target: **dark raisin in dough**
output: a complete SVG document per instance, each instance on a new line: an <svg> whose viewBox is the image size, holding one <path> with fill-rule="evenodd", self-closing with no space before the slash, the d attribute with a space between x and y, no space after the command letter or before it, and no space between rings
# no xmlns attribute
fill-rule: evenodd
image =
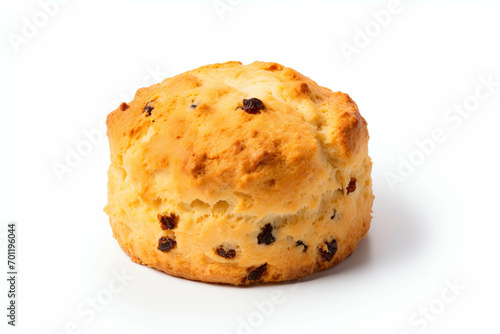
<svg viewBox="0 0 500 334"><path fill-rule="evenodd" d="M256 98L252 98L250 99L243 99L243 106L238 106L236 109L242 108L241 109L250 114L259 114L261 110L265 108L265 107L263 103L260 99Z"/></svg>
<svg viewBox="0 0 500 334"><path fill-rule="evenodd" d="M236 251L233 249L226 250L221 244L216 250L216 254L227 259L231 259L235 257L236 255Z"/></svg>
<svg viewBox="0 0 500 334"><path fill-rule="evenodd" d="M351 178L349 183L347 187L347 194L354 192L356 189L356 180L355 178Z"/></svg>
<svg viewBox="0 0 500 334"><path fill-rule="evenodd" d="M177 242L174 240L170 238L163 236L158 240L158 250L162 251L163 252L168 252L176 246Z"/></svg>
<svg viewBox="0 0 500 334"><path fill-rule="evenodd" d="M272 233L273 229L272 225L268 223L262 229L257 238L258 240L258 244L262 244L263 243L267 245L268 245L272 244L275 240L275 238L273 234Z"/></svg>
<svg viewBox="0 0 500 334"><path fill-rule="evenodd" d="M330 217L331 221L332 220L335 218L336 214L336 211L337 210L333 209L332 214Z"/></svg>
<svg viewBox="0 0 500 334"><path fill-rule="evenodd" d="M121 111L124 111L128 109L129 107L129 105L127 103L123 102L122 102L119 107Z"/></svg>
<svg viewBox="0 0 500 334"><path fill-rule="evenodd" d="M147 117L151 116L152 112L152 111L154 108L151 101L147 103L144 108L144 112L146 113L146 117Z"/></svg>
<svg viewBox="0 0 500 334"><path fill-rule="evenodd" d="M304 246L303 251L304 252L306 252L308 247L309 246L305 244L302 240L298 240L296 243L296 246L300 246L300 245Z"/></svg>
<svg viewBox="0 0 500 334"><path fill-rule="evenodd" d="M248 280L259 280L261 277L265 272L267 267L267 263L264 264L253 270L248 274Z"/></svg>
<svg viewBox="0 0 500 334"><path fill-rule="evenodd" d="M322 249L319 250L320 254L324 260L328 261L329 263L334 256L338 248L337 242L334 238L331 242L325 242L325 243L327 247L327 251L326 251Z"/></svg>
<svg viewBox="0 0 500 334"><path fill-rule="evenodd" d="M176 228L179 220L179 217L175 214L158 214L158 219L160 222L162 231L163 230L172 230Z"/></svg>

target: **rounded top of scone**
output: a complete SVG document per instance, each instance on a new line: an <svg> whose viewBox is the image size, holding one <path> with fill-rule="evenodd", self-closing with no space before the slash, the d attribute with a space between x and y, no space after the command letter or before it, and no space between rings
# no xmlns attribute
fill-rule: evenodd
<svg viewBox="0 0 500 334"><path fill-rule="evenodd" d="M160 83L138 90L133 101L122 104L107 117L107 124L112 162L122 167L142 202L171 201L182 205L231 206L235 212L262 217L268 214L294 213L305 207L313 208L318 205L320 196L327 191L344 190L349 182L351 170L361 165L367 149L368 133L365 120L361 116L356 105L348 95L319 86L315 82L292 69L275 63L257 62L243 66L239 61L204 66L167 79Z"/></svg>

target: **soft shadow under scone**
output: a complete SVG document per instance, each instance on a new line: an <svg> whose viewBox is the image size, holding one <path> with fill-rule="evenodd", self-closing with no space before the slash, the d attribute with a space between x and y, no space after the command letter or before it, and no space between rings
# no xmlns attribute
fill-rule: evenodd
<svg viewBox="0 0 500 334"><path fill-rule="evenodd" d="M108 116L107 121L111 158L108 174L108 204L104 210L109 216L114 235L122 248L136 262L156 268L169 274L190 279L239 285L261 282L275 282L303 278L316 271L330 268L351 254L370 226L373 199L367 125L354 102L347 94L330 91L292 69L275 63L257 62L247 65L235 61L205 66L165 80L161 83L139 89L133 101L122 105Z"/></svg>

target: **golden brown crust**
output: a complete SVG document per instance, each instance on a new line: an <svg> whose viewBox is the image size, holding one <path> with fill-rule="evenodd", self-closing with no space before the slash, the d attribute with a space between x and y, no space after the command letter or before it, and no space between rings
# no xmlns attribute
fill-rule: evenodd
<svg viewBox="0 0 500 334"><path fill-rule="evenodd" d="M111 155L107 212L115 235L122 248L135 260L173 275L211 282L242 284L264 281L279 281L305 277L314 271L329 268L350 254L369 228L373 198L371 187L371 161L368 156L368 134L366 122L359 113L356 105L348 95L318 86L314 81L291 69L275 63L256 62L248 65L235 62L204 66L165 80L161 83L139 90L132 102L123 104L108 116L107 121ZM180 217L178 225L174 230L162 230L157 218L160 212L173 213ZM270 245L257 243L257 236L265 225L271 223L275 240ZM256 114L243 111L243 99L258 98L265 107ZM337 240L338 248L332 260L322 260L320 248L327 249L328 238ZM214 251L223 243L235 248L236 257L226 260ZM157 242L161 236L175 241L175 247L167 252L159 251ZM357 179L357 191L347 195L346 188L352 178ZM300 240L309 243L304 253L294 244ZM340 214L332 221L327 211L334 209ZM265 264L265 273L249 271Z"/></svg>

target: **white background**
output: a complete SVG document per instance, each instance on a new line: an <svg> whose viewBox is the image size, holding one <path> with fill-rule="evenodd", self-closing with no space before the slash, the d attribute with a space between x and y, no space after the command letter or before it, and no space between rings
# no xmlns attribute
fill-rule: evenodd
<svg viewBox="0 0 500 334"><path fill-rule="evenodd" d="M481 77L500 81L499 55L500 7L496 1L415 1L402 3L383 28L371 13L388 9L388 1L106 1L72 1L52 8L52 18L45 15L41 5L50 1L1 1L1 264L1 333L86 333L318 333L500 333L499 217L499 107L500 85L487 98L473 100ZM312 276L303 282L239 288L193 282L169 276L131 262L112 237L107 217L102 211L106 201L106 172L109 162L107 141L99 125L120 102L131 100L137 88L202 65L230 60L278 62L297 70L330 89L350 93L369 125L375 199L372 229L351 257L335 268ZM6 326L6 224L12 220L18 223L18 327ZM415 141L426 141L439 128L446 138L424 157ZM413 170L391 187L386 176L399 171L401 159L417 161ZM467 117L447 121L448 110L465 102L479 102ZM66 165L69 152L80 148L89 152L58 178L54 165ZM340 46L355 43L360 47L352 57L346 57ZM122 272L131 277L120 286L113 273ZM371 29L369 40L361 41L359 30ZM91 301L101 299L94 316L90 310ZM217 12L215 5L230 3L225 12ZM84 132L93 133L94 144L89 145ZM447 285L461 285L454 294ZM35 23L35 30L26 27Z"/></svg>

